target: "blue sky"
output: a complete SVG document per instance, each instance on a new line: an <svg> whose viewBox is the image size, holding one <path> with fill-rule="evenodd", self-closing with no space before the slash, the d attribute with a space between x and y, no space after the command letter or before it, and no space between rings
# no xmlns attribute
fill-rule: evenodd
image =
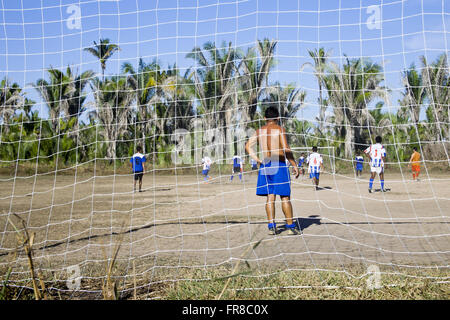
<svg viewBox="0 0 450 320"><path fill-rule="evenodd" d="M182 68L193 66L194 62L184 57L195 46L201 46L207 41L213 41L219 45L225 41L245 50L259 39L268 38L278 40L275 57L278 62L271 75L271 81L278 81L283 84L295 82L297 86L307 91L306 108L297 116L312 120L317 112L317 85L311 69L299 70L303 63L311 62L307 50L322 47L331 51L331 59L338 63L342 62L346 55L352 58L368 57L376 62L384 65L385 85L392 90L392 105L387 107L394 112L401 89L400 72L414 63L419 66L419 56L424 55L431 61L450 48L450 3L445 0L243 0L60 0L0 0L0 79L5 76L23 86L45 77L47 67L64 68L68 65L80 72L89 69L100 72L98 60L82 50L101 38L108 38L122 48L107 62L106 74L117 74L125 61L136 65L140 57L149 62L156 58L165 67L175 62ZM38 103L37 107L46 115L46 108L32 87L25 90Z"/></svg>

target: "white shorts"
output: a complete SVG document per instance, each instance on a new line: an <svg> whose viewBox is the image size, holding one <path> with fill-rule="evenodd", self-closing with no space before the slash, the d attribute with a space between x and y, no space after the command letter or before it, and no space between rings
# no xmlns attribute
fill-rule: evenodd
<svg viewBox="0 0 450 320"><path fill-rule="evenodd" d="M384 172L384 168L383 166L375 167L371 166L370 170L372 171L370 172L374 172L378 174L379 174Z"/></svg>

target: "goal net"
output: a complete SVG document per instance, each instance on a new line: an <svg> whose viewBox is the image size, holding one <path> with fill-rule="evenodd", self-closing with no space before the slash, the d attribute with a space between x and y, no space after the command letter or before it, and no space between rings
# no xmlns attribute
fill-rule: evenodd
<svg viewBox="0 0 450 320"><path fill-rule="evenodd" d="M181 283L219 281L224 289L222 297L235 297L240 292L269 291L276 287L294 290L309 288L368 290L424 281L440 284L449 282L450 94L449 49L450 5L446 1L394 0L322 1L196 0L2 1L0 10L0 288L35 289L43 294L61 294L65 297L131 297L137 293L148 299L165 299L162 288ZM316 146L324 167L310 176L307 162L296 179L293 161L297 167L301 156L310 154ZM257 195L261 188L277 196L272 208L268 196ZM282 178L284 155L287 148L289 176ZM275 109L279 115L275 122L267 115ZM272 149L271 162L264 158L267 147ZM275 163L280 165L273 173L263 173ZM270 235L269 223L276 223L277 231ZM274 207L274 221L267 216Z"/></svg>

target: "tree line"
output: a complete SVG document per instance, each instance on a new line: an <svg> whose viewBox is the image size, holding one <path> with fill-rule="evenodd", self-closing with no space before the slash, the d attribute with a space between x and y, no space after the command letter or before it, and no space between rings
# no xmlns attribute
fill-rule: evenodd
<svg viewBox="0 0 450 320"><path fill-rule="evenodd" d="M40 79L31 85L48 108L48 117L43 119L33 107L37 103L31 100L20 86L6 78L1 79L0 94L0 156L3 163L11 164L18 160L47 162L51 164L59 162L65 165L88 162L97 159L122 160L133 154L137 145L141 145L155 165L170 164L171 153L176 146L173 138L177 128L193 132L195 120L202 120L202 148L234 141L233 132L238 128L256 128L263 118L264 110L270 105L278 106L283 124L287 127L289 143L294 146L319 146L335 147L337 157L350 160L358 150L364 149L377 135L383 136L390 161L407 161L411 147L417 146L432 160L448 160L447 145L450 138L450 79L446 53L441 54L435 61L429 62L422 55L419 69L414 64L400 73L403 88L396 112L383 112L383 107L391 104L391 90L384 86L383 66L365 58L355 59L346 58L341 66L330 60L330 52L322 48L308 51L311 60L301 67L313 70L319 90L318 111L315 121L307 121L297 118L298 111L304 106L307 94L297 83L283 84L270 81L270 74L276 65L275 52L277 42L269 39L258 40L255 45L244 50L233 47L231 41L218 47L212 42L207 42L201 47L194 47L186 57L192 60L192 67L182 74L176 63L165 68L156 60L146 62L140 58L137 67L128 62L122 64L120 74L105 77L106 61L121 48L107 39L101 39L85 50L98 58L102 72L100 77L90 70L78 74L69 66L64 70L49 68L46 72L46 79ZM89 90L93 99L88 100ZM87 121L79 120L84 115Z"/></svg>

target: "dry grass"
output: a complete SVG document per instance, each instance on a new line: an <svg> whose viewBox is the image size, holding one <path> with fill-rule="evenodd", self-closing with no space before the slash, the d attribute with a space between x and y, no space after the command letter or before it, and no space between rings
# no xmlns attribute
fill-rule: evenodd
<svg viewBox="0 0 450 320"><path fill-rule="evenodd" d="M105 275L104 265L92 266L89 276L82 278L80 291L69 291L64 283L51 281L42 274L41 281L47 280L53 289L45 291L48 299L65 300L95 300L106 299L139 300L153 299L160 300L448 300L450 296L449 281L450 274L448 270L429 269L412 271L408 270L380 270L381 286L377 289L368 286L370 275L363 265L348 266L345 271L331 269L310 270L285 270L252 268L247 262L207 269L196 269L184 268L156 271L150 276L142 273L133 266L133 275L126 275L124 271L126 266L116 262L113 255ZM7 294L0 295L4 299L34 299L36 294L29 286L29 280L10 286L13 276L7 273L2 278L2 290L6 290Z"/></svg>

